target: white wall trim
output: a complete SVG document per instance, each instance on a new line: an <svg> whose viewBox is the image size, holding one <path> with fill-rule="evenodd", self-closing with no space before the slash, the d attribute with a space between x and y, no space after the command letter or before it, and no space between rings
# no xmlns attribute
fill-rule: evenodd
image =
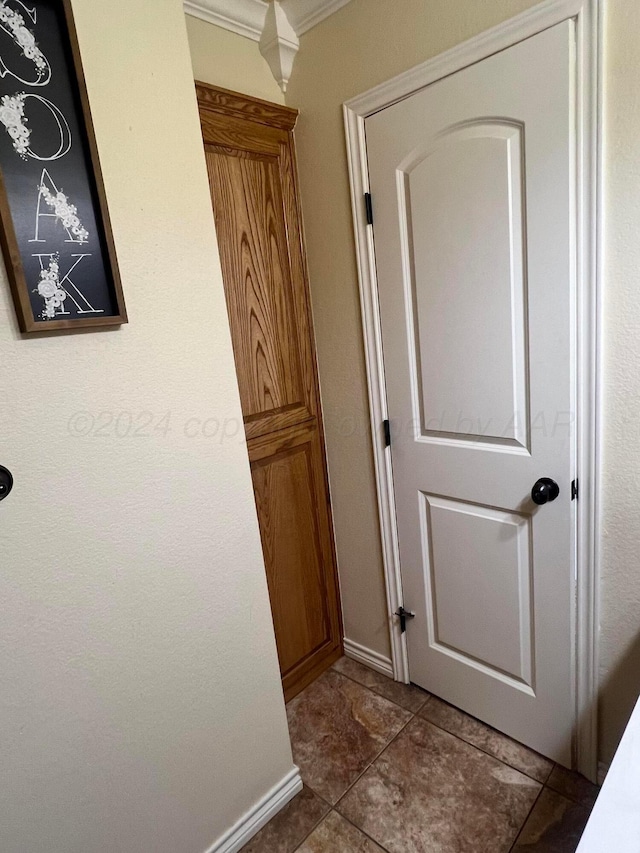
<svg viewBox="0 0 640 853"><path fill-rule="evenodd" d="M303 785L299 769L295 766L290 772L244 815L239 821L213 844L205 853L238 853L245 844L295 796L302 790Z"/></svg>
<svg viewBox="0 0 640 853"><path fill-rule="evenodd" d="M282 0L282 4L292 25L299 36L311 29L351 1L349 0Z"/></svg>
<svg viewBox="0 0 640 853"><path fill-rule="evenodd" d="M547 0L531 9L345 103L344 112L368 382L370 410L394 676L405 683L409 681L407 645L393 615L403 600L397 537L391 458L384 445L382 423L387 417L384 368L372 229L367 227L363 196L369 189L364 119L438 80L568 19L576 19L577 56L578 240L577 359L577 466L581 492L577 505L577 606L575 632L576 721L575 726L575 767L595 782L597 775L597 716L600 532L600 484L602 229L602 74L602 3L598 0Z"/></svg>
<svg viewBox="0 0 640 853"><path fill-rule="evenodd" d="M394 672L392 660L388 657L344 637L344 655L390 678L394 678Z"/></svg>
<svg viewBox="0 0 640 853"><path fill-rule="evenodd" d="M184 9L187 14L258 42L262 36L268 6L261 0L184 0Z"/></svg>

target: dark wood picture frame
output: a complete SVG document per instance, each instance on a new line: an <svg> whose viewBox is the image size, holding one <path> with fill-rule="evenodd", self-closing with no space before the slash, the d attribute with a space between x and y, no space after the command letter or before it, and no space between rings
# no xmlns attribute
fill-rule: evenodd
<svg viewBox="0 0 640 853"><path fill-rule="evenodd" d="M30 284L27 280L4 176L0 163L0 241L21 332L29 334L61 330L73 330L92 327L118 326L128 322L126 309L102 174L74 19L70 0L57 0L67 30L61 33L63 41L66 34L69 43L61 45L60 50L69 57L68 67L72 96L79 107L76 111L75 118L85 138L81 140L85 153L94 218L98 226L102 262L113 312L109 314L82 316L64 319L42 319L36 316L30 296ZM37 10L38 0L32 0L31 5ZM0 127L0 133L4 133L4 128Z"/></svg>

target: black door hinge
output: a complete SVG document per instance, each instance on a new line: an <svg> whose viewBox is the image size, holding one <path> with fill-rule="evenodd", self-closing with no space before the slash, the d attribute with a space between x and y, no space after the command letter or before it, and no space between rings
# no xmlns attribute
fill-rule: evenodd
<svg viewBox="0 0 640 853"><path fill-rule="evenodd" d="M579 491L579 484L578 479L573 479L571 486L571 501L578 499Z"/></svg>
<svg viewBox="0 0 640 853"><path fill-rule="evenodd" d="M388 419L383 421L383 429L384 433L385 447L389 447L391 444L391 433L390 422Z"/></svg>
<svg viewBox="0 0 640 853"><path fill-rule="evenodd" d="M373 214L372 199L371 194L367 192L364 195L365 207L366 217L366 221L368 225L373 225Z"/></svg>
<svg viewBox="0 0 640 853"><path fill-rule="evenodd" d="M415 613L407 610L402 606L400 606L398 611L394 615L399 616L400 623L401 633L406 633L406 623L407 619L411 619L415 618Z"/></svg>

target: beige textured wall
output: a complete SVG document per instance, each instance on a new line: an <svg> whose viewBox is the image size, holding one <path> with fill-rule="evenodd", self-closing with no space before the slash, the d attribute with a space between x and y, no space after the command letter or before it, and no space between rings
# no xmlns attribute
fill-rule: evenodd
<svg viewBox="0 0 640 853"><path fill-rule="evenodd" d="M347 637L384 654L388 646L358 294L341 105L345 100L534 5L536 0L354 0L303 37L287 94L287 103L301 109L297 140L328 453L346 631ZM640 28L640 4L635 0L607 0L606 77L606 264L604 516L601 663L601 759L609 761L640 688L640 524L638 514L640 483L640 294L637 269L640 264L640 84L637 39Z"/></svg>
<svg viewBox="0 0 640 853"><path fill-rule="evenodd" d="M602 558L601 606L601 749L604 760L610 759L640 689L640 406L640 133L640 70L638 62L638 35L640 31L640 4L635 0L606 0L605 45L605 327L605 405L603 503L604 528Z"/></svg>
<svg viewBox="0 0 640 853"><path fill-rule="evenodd" d="M192 61L193 73L196 80L229 89L277 103L284 103L284 95L276 82L266 61L261 54L257 42L218 27L210 23L186 14L187 31Z"/></svg>
<svg viewBox="0 0 640 853"><path fill-rule="evenodd" d="M119 330L21 339L3 270L0 264L0 462L15 474L15 491L0 507L0 727L3 742L0 776L0 849L5 853L47 850L66 853L201 853L293 768L246 449L236 435L224 440L213 434L216 419L242 434L241 415L181 0L73 0L130 322ZM153 413L154 423L145 437L81 434L100 413ZM191 419L210 423L203 433Z"/></svg>

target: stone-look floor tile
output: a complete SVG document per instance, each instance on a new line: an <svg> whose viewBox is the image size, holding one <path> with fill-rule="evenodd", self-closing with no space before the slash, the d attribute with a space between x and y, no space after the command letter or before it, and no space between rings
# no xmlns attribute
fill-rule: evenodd
<svg viewBox="0 0 640 853"><path fill-rule="evenodd" d="M495 757L501 761L543 783L547 780L553 768L553 762L452 706L433 696L422 710L420 716Z"/></svg>
<svg viewBox="0 0 640 853"><path fill-rule="evenodd" d="M584 803L592 806L595 802L600 790L601 789L579 774L556 765L553 770L547 782L548 786L567 797L579 803Z"/></svg>
<svg viewBox="0 0 640 853"><path fill-rule="evenodd" d="M413 713L417 713L431 695L417 686L401 684L347 657L343 657L332 667L337 671L363 685Z"/></svg>
<svg viewBox="0 0 640 853"><path fill-rule="evenodd" d="M572 802L549 788L544 788L512 851L519 853L575 853L590 814L590 807Z"/></svg>
<svg viewBox="0 0 640 853"><path fill-rule="evenodd" d="M329 811L329 806L306 786L300 793L242 848L242 853L293 853L303 841Z"/></svg>
<svg viewBox="0 0 640 853"><path fill-rule="evenodd" d="M337 813L331 812L322 822L299 849L299 853L385 853L382 849Z"/></svg>
<svg viewBox="0 0 640 853"><path fill-rule="evenodd" d="M508 853L542 787L536 781L422 719L415 717L345 796L337 807L339 811L391 853Z"/></svg>
<svg viewBox="0 0 640 853"><path fill-rule="evenodd" d="M289 703L287 709L294 761L300 768L303 781L328 802L334 804L382 749L401 729L411 717L410 713L359 684L330 669Z"/></svg>

